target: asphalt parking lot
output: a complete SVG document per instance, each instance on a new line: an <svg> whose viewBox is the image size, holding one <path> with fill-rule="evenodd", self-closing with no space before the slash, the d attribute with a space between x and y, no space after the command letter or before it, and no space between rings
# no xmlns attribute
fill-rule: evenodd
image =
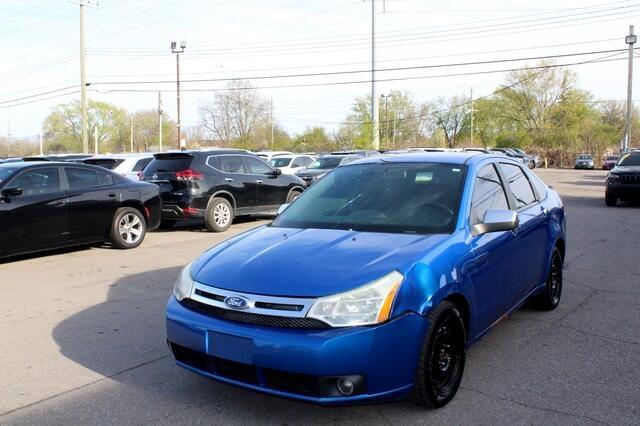
<svg viewBox="0 0 640 426"><path fill-rule="evenodd" d="M548 314L524 307L470 350L461 388L453 402L439 411L425 411L406 402L342 408L324 408L262 395L216 383L176 367L164 339L164 306L180 268L207 248L235 234L266 222L250 219L236 224L225 234L211 234L192 226L149 234L140 249L122 252L103 247L89 247L20 258L0 263L0 340L0 424L302 424L339 423L398 424L640 424L640 206L634 205L606 208L603 200L605 171L542 170L538 174L562 194L568 214L568 239L563 298L558 309Z"/></svg>

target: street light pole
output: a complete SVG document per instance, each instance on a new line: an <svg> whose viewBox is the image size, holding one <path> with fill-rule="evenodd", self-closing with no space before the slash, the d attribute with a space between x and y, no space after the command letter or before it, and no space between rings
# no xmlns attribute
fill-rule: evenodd
<svg viewBox="0 0 640 426"><path fill-rule="evenodd" d="M389 128L388 111L388 99L391 95L380 94L382 95L380 96L384 99L385 109L385 117L383 131L385 145L384 146L385 149L388 149L389 145L389 137L388 132Z"/></svg>
<svg viewBox="0 0 640 426"><path fill-rule="evenodd" d="M372 147L375 151L380 149L379 130L379 101L376 88L375 55L375 4L376 0L371 0L371 56L371 100L372 98L371 121L372 124L371 129Z"/></svg>
<svg viewBox="0 0 640 426"><path fill-rule="evenodd" d="M177 104L177 147L179 150L182 149L181 138L181 118L180 109L181 105L180 98L180 67L179 58L181 53L184 53L186 46L186 41L181 41L178 49L176 42L171 42L171 51L176 54L176 80L177 98L176 96Z"/></svg>
<svg viewBox="0 0 640 426"><path fill-rule="evenodd" d="M633 108L632 97L633 63L633 47L636 42L637 38L634 34L634 26L630 24L629 31L629 35L625 37L625 41L629 46L628 76L627 110L626 119L626 128L623 145L623 152L628 151L631 136L632 122L632 112Z"/></svg>

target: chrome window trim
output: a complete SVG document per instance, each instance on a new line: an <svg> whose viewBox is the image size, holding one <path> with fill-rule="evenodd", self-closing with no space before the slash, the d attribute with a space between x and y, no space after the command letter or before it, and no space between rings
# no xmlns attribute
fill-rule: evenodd
<svg viewBox="0 0 640 426"><path fill-rule="evenodd" d="M248 293L225 290L200 283L196 281L192 287L189 298L198 302L211 306L231 311L273 316L295 318L305 318L312 305L317 300L314 298L298 298L267 296ZM200 290L209 293L225 297L242 297L248 300L248 307L244 309L234 309L225 304L224 302L201 296L196 294L196 290ZM255 302L292 305L303 305L302 311L290 311L286 310L270 309L255 307Z"/></svg>

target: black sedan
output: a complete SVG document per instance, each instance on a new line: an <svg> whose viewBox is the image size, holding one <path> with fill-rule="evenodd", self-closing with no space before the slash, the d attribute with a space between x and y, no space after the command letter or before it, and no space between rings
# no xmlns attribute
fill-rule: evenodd
<svg viewBox="0 0 640 426"><path fill-rule="evenodd" d="M141 244L147 231L157 228L160 222L161 204L157 186L141 182L134 182L102 168L87 165L56 162L21 162L0 164L0 258L9 256L70 246L109 241L114 247L124 249L135 248Z"/></svg>

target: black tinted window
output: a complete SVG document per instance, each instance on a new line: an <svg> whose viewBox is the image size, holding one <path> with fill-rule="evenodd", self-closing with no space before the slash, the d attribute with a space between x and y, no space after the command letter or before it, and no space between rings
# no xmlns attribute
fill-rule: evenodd
<svg viewBox="0 0 640 426"><path fill-rule="evenodd" d="M74 190L95 187L111 185L113 184L113 178L111 175L97 171L85 169L73 168L66 168L65 170L70 190Z"/></svg>
<svg viewBox="0 0 640 426"><path fill-rule="evenodd" d="M246 164L249 170L249 173L256 174L272 174L273 170L271 167L261 160L256 158L250 157L245 157Z"/></svg>
<svg viewBox="0 0 640 426"><path fill-rule="evenodd" d="M145 174L152 174L158 172L176 172L189 169L193 159L193 157L186 155L178 155L172 156L166 156L164 155L156 157L144 170Z"/></svg>
<svg viewBox="0 0 640 426"><path fill-rule="evenodd" d="M111 170L118 166L119 165L125 160L121 159L86 159L88 160L84 160L84 163L98 166Z"/></svg>
<svg viewBox="0 0 640 426"><path fill-rule="evenodd" d="M618 164L620 166L640 166L640 155L636 154L624 154L621 158Z"/></svg>
<svg viewBox="0 0 640 426"><path fill-rule="evenodd" d="M141 171L145 169L147 165L149 165L153 158L145 158L147 159L142 159L138 161L137 161L132 170L134 172L136 172Z"/></svg>
<svg viewBox="0 0 640 426"><path fill-rule="evenodd" d="M27 171L17 176L9 185L11 187L18 187L23 189L23 195L36 195L60 192L61 190L58 169L54 168L48 168L44 169L40 169Z"/></svg>
<svg viewBox="0 0 640 426"><path fill-rule="evenodd" d="M291 158L289 157L275 157L277 158L272 158L269 162L272 166L276 168L287 167L291 162ZM295 164L295 160L293 166L291 167L296 167Z"/></svg>
<svg viewBox="0 0 640 426"><path fill-rule="evenodd" d="M230 155L220 156L220 166L222 171L230 173L247 173L243 160L241 156Z"/></svg>
<svg viewBox="0 0 640 426"><path fill-rule="evenodd" d="M503 163L500 166L505 175L516 201L516 207L519 209L535 202L536 201L535 196L530 183L520 167L518 166Z"/></svg>
<svg viewBox="0 0 640 426"><path fill-rule="evenodd" d="M494 165L486 165L478 173L475 180L472 199L472 203L470 215L470 221L471 225L475 225L483 220L485 213L487 209L501 209L508 210L509 208L504 189Z"/></svg>

